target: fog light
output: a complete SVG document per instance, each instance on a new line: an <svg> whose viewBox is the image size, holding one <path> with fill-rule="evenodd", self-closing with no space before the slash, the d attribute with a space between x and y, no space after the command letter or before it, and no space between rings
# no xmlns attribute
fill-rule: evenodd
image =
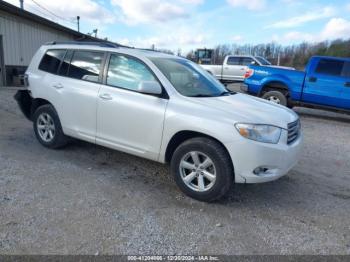
<svg viewBox="0 0 350 262"><path fill-rule="evenodd" d="M267 173L269 169L265 167L258 167L254 169L253 172L255 175L262 175Z"/></svg>

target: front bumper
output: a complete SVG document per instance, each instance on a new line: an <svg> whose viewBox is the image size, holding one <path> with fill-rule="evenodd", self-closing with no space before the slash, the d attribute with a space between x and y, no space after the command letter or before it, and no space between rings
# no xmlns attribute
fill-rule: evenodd
<svg viewBox="0 0 350 262"><path fill-rule="evenodd" d="M235 176L235 183L261 183L275 180L287 174L296 164L300 155L303 139L302 134L300 134L299 138L291 144L287 146L287 131L283 130L279 144L272 144L262 143L242 138L230 143L226 144L225 145L229 152L234 166ZM265 172L253 173L258 167L266 170Z"/></svg>

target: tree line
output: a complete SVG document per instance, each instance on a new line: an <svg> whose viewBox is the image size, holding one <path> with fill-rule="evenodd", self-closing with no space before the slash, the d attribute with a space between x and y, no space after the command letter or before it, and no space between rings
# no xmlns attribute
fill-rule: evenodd
<svg viewBox="0 0 350 262"><path fill-rule="evenodd" d="M316 43L308 43L306 42L299 44L285 46L275 43L260 44L254 45L246 44L242 45L232 44L227 44L219 45L214 48L212 60L214 64L221 64L223 61L226 55L245 55L262 56L268 59L273 65L278 63L282 66L286 66L293 67L300 70L303 70L311 56L317 55L343 57L350 57L350 40L343 40L339 39L332 41L327 41ZM192 50L185 56L190 59L194 59L195 55L195 50Z"/></svg>

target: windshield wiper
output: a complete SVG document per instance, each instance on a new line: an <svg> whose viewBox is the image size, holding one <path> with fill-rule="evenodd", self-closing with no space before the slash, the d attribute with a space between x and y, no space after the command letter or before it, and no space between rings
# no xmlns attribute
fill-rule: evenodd
<svg viewBox="0 0 350 262"><path fill-rule="evenodd" d="M213 97L213 95L212 95L198 94L197 95L189 96L190 97Z"/></svg>
<svg viewBox="0 0 350 262"><path fill-rule="evenodd" d="M232 91L224 91L217 96L226 96L236 94L236 92Z"/></svg>

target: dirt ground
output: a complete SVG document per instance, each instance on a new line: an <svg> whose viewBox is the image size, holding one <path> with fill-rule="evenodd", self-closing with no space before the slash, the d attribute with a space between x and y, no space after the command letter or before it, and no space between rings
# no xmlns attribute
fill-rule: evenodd
<svg viewBox="0 0 350 262"><path fill-rule="evenodd" d="M55 151L44 148L35 139L31 123L23 117L13 99L14 90L0 89L0 254L179 254L350 254L350 116L315 110L296 108L302 120L305 143L299 164L286 176L275 182L256 185L235 185L229 197L222 201L210 204L198 202L183 195L172 180L167 166L83 142L76 141L64 149Z"/></svg>

